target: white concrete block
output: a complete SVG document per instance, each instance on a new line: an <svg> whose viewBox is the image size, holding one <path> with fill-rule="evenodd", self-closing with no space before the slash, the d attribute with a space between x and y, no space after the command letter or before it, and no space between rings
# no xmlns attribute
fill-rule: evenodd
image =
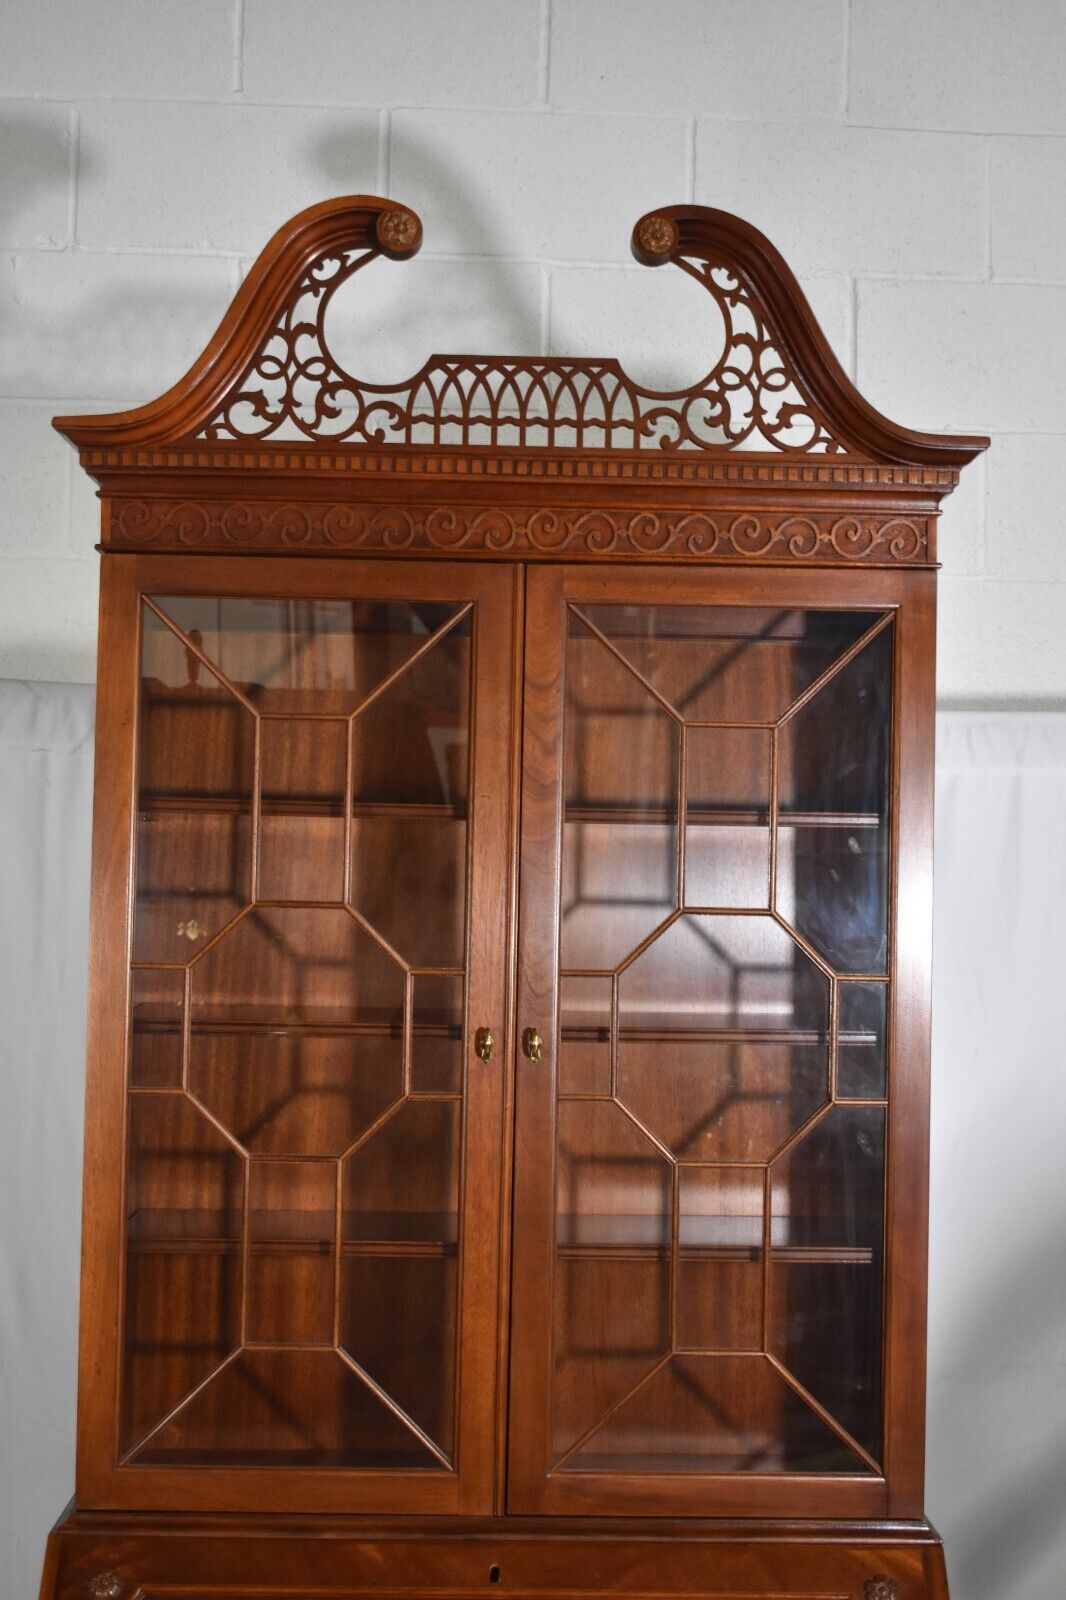
<svg viewBox="0 0 1066 1600"><path fill-rule="evenodd" d="M326 336L332 353L342 369L374 384L402 383L418 371L431 355L455 353L535 355L542 353L542 268L495 261L439 261L420 257L403 263L378 260L339 289L326 316Z"/></svg>
<svg viewBox="0 0 1066 1600"><path fill-rule="evenodd" d="M0 585L0 677L47 681L92 682L95 678L99 560L95 555L90 559L73 559L8 557L4 562L4 581Z"/></svg>
<svg viewBox="0 0 1066 1600"><path fill-rule="evenodd" d="M630 268L553 267L550 292L550 353L585 358L612 357L620 361L628 376L643 387L672 390L693 386L712 368L722 349L722 320L711 297L685 273L666 267L655 271L634 266Z"/></svg>
<svg viewBox="0 0 1066 1600"><path fill-rule="evenodd" d="M721 316L713 300L687 273L667 267L655 270L555 266L551 271L551 353L587 357L615 356L633 381L647 388L680 389L695 385L710 371L721 354L724 331ZM826 332L838 352L845 349L847 336L847 284L839 277L812 280L804 285Z"/></svg>
<svg viewBox="0 0 1066 1600"><path fill-rule="evenodd" d="M680 119L578 116L538 113L400 111L392 117L390 188L395 197L413 205L424 218L426 250L539 258L628 261L631 227L647 209L684 198L689 129Z"/></svg>
<svg viewBox="0 0 1066 1600"><path fill-rule="evenodd" d="M7 263L0 299L0 382L5 397L144 399L155 397L177 380L206 345L231 298L236 283L231 263L222 258L44 252L20 255Z"/></svg>
<svg viewBox="0 0 1066 1600"><path fill-rule="evenodd" d="M257 253L276 229L294 213L333 194L377 192L379 132L376 112L343 112L236 105L201 107L112 103L87 107L82 115L81 145L84 167L79 193L77 239L80 245L111 248L186 249Z"/></svg>
<svg viewBox="0 0 1066 1600"><path fill-rule="evenodd" d="M986 572L986 509L987 455L982 455L962 470L959 484L943 504L937 532L937 553L945 574L953 576L973 576Z"/></svg>
<svg viewBox="0 0 1066 1600"><path fill-rule="evenodd" d="M837 118L843 95L844 5L838 0L750 0L742 5L713 0L564 0L552 10L549 95L553 105L581 111L706 114L724 118L793 117L804 120Z"/></svg>
<svg viewBox="0 0 1066 1600"><path fill-rule="evenodd" d="M848 270L881 274L906 273L982 276L984 271L983 174L982 142L975 138L779 122L759 124L701 120L697 134L695 199L740 215L766 233L797 272Z"/></svg>
<svg viewBox="0 0 1066 1600"><path fill-rule="evenodd" d="M68 530L71 446L51 429L52 406L39 403L0 402L0 557L12 554L32 556L65 556L70 553Z"/></svg>
<svg viewBox="0 0 1066 1600"><path fill-rule="evenodd" d="M117 97L198 99L224 96L232 84L233 7L216 0L103 0L97 4L71 4L69 0L10 0L4 8L3 47L0 51L0 95L69 99Z"/></svg>
<svg viewBox="0 0 1066 1600"><path fill-rule="evenodd" d="M993 277L1014 277L1062 281L1066 279L1066 139L1013 138L992 141L990 177L991 261Z"/></svg>
<svg viewBox="0 0 1066 1600"><path fill-rule="evenodd" d="M1061 333L1066 317L1066 287L914 281L863 281L858 284L858 387L881 411L912 427L932 429L1028 431L1058 427L1066 413L1066 367L1061 354Z"/></svg>
<svg viewBox="0 0 1066 1600"><path fill-rule="evenodd" d="M66 106L11 102L0 104L0 248L29 249L62 248L70 243L72 111Z"/></svg>
<svg viewBox="0 0 1066 1600"><path fill-rule="evenodd" d="M1007 435L995 437L987 457L988 483L988 572L999 577L1066 582L1066 503L1062 495L1061 475L1066 456L1066 433L1053 434ZM1061 627L1066 631L1066 615L1062 616Z"/></svg>
<svg viewBox="0 0 1066 1600"><path fill-rule="evenodd" d="M1066 7L1058 0L933 0L862 0L851 7L848 117L851 122L881 126L1038 133L1066 132L1066 96L1063 92L1063 63L1066 58Z"/></svg>
<svg viewBox="0 0 1066 1600"><path fill-rule="evenodd" d="M245 0L242 86L249 99L352 105L384 104L479 105L521 106L535 101L539 91L540 0L509 0L504 8L495 0L361 0L319 0L310 8L300 0Z"/></svg>
<svg viewBox="0 0 1066 1600"><path fill-rule="evenodd" d="M800 277L800 284L822 331L847 374L852 377L854 365L852 297L851 278L839 274Z"/></svg>
<svg viewBox="0 0 1066 1600"><path fill-rule="evenodd" d="M938 634L938 699L941 705L1006 702L1017 704L1061 703L1066 697L1066 583L992 581L988 579L946 576L941 579Z"/></svg>

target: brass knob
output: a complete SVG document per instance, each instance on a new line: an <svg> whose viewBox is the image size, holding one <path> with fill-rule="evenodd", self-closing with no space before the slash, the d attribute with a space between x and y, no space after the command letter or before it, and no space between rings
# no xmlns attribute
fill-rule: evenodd
<svg viewBox="0 0 1066 1600"><path fill-rule="evenodd" d="M479 1028L475 1035L475 1052L482 1061L486 1063L491 1062L495 1041L492 1032L489 1028Z"/></svg>
<svg viewBox="0 0 1066 1600"><path fill-rule="evenodd" d="M541 1038L536 1028L527 1028L523 1034L522 1043L524 1052L528 1059L535 1063L541 1060L543 1046Z"/></svg>

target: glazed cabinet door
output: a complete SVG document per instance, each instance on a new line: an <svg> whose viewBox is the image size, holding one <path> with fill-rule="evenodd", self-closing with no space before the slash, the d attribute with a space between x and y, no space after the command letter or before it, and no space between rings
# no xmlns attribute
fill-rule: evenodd
<svg viewBox="0 0 1066 1600"><path fill-rule="evenodd" d="M105 560L86 1217L87 1221L79 1503L89 1506L407 1511L492 1509L508 885L513 579L507 571L429 563L133 558ZM499 1044L487 1063L473 1049L476 1029L490 1028Z"/></svg>
<svg viewBox="0 0 1066 1600"><path fill-rule="evenodd" d="M910 975L894 970L894 874L905 869L910 913L927 908L927 819L914 818L901 852L897 795L927 758L928 723L906 705L924 703L899 663L930 644L928 601L910 602L897 575L683 572L554 569L530 575L527 629L519 987L515 1229L509 1503L518 1512L868 1515L888 1509L887 1461L908 1427L885 1376L921 1323L923 1242L918 1226L890 1261L891 1205L904 1210L923 1189L922 1109L913 1102L906 1035L925 1000ZM891 1055L900 1063L900 1111L911 1120L895 1144ZM904 1486L914 1465L897 1454Z"/></svg>

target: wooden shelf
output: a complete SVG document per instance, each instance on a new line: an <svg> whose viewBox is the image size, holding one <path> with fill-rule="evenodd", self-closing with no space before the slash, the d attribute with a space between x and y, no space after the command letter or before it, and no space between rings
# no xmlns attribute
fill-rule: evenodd
<svg viewBox="0 0 1066 1600"><path fill-rule="evenodd" d="M678 809L662 806L642 806L627 804L583 804L579 802L565 802L564 821L612 824L672 824L678 820ZM816 811L779 808L778 825L788 827L832 827L852 829L879 828L883 820L878 813ZM748 826L769 827L769 805L706 808L690 804L686 808L687 826Z"/></svg>
<svg viewBox="0 0 1066 1600"><path fill-rule="evenodd" d="M238 1254L242 1248L243 1214L238 1210L141 1209L128 1218L126 1236L130 1251L152 1254ZM560 1215L557 1222L556 1248L560 1259L666 1259L669 1254L668 1222L664 1217L585 1213ZM358 1213L359 1237L342 1237L341 1256L436 1256L456 1254L456 1217L441 1213ZM249 1246L253 1254L331 1255L336 1217L332 1211L252 1211ZM758 1261L762 1254L762 1220L751 1216L685 1217L679 1243L679 1257L690 1260ZM771 1250L774 1263L873 1263L875 1250L867 1245L843 1245L815 1237L820 1230L816 1220L779 1218L773 1224ZM347 1210L344 1220L351 1226L355 1215Z"/></svg>
<svg viewBox="0 0 1066 1600"><path fill-rule="evenodd" d="M242 1250L243 1213L239 1210L149 1209L136 1210L126 1221L127 1248L139 1254L235 1254ZM341 1255L431 1256L456 1254L456 1216L442 1213L354 1213L349 1210L344 1215L349 1225L358 1217L359 1237L342 1237ZM335 1212L331 1211L251 1211L249 1248L254 1255L332 1255L334 1247Z"/></svg>
<svg viewBox="0 0 1066 1600"><path fill-rule="evenodd" d="M556 1245L560 1258L631 1259L668 1258L670 1248L668 1219L659 1215L595 1214L564 1214L557 1217ZM682 1259L758 1261L762 1257L763 1221L759 1216L687 1216L682 1219L678 1253ZM776 1218L771 1227L771 1252L773 1262L821 1262L870 1264L874 1259L873 1248L865 1245L842 1245L816 1235L827 1230L817 1219Z"/></svg>
<svg viewBox="0 0 1066 1600"><path fill-rule="evenodd" d="M137 798L137 811L143 814L252 814L251 794L203 794L142 791ZM568 802L564 809L564 821L597 824L668 825L678 821L678 808L624 804L587 804ZM395 817L466 821L466 804L437 801L396 800L354 801L352 817ZM878 813L816 811L781 808L778 814L779 827L827 827L853 830L881 828L884 819ZM261 816L344 817L344 803L340 798L294 795L261 797ZM769 806L702 807L689 805L685 810L688 827L740 826L769 827Z"/></svg>
<svg viewBox="0 0 1066 1600"><path fill-rule="evenodd" d="M371 1020L363 1022L341 1022L311 1019L290 1022L268 1019L229 1019L225 1018L194 1020L189 1028L192 1037L235 1035L251 1037L283 1036L288 1037L362 1037L403 1039L403 1017L392 1019ZM446 1039L459 1042L463 1036L462 1024L444 1022L412 1023L412 1036L416 1039ZM132 1026L137 1036L158 1035L176 1037L182 1035L181 1019L140 1019L134 1014Z"/></svg>
<svg viewBox="0 0 1066 1600"><path fill-rule="evenodd" d="M177 792L141 791L137 798L137 811L142 814L166 814L251 815L253 807L251 794L225 794L209 795ZM394 817L465 821L468 813L465 803L405 800L389 801L365 801L355 800L352 810L353 817ZM343 817L345 810L343 799L317 796L288 795L282 796L264 795L261 800L261 816L327 817Z"/></svg>
<svg viewBox="0 0 1066 1600"><path fill-rule="evenodd" d="M701 1042L783 1044L798 1046L828 1046L828 1031L748 1028L673 1028L647 1026L620 1028L618 1036L621 1042L676 1043L697 1043ZM576 1025L562 1029L562 1043L609 1043L610 1033L606 1026ZM857 1046L876 1046L879 1042L877 1035L869 1032L841 1032L838 1037L840 1045Z"/></svg>

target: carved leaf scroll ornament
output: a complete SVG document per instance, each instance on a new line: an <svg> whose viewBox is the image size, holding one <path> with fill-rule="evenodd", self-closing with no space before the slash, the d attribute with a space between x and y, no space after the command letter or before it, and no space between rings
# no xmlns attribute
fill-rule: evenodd
<svg viewBox="0 0 1066 1600"><path fill-rule="evenodd" d="M865 516L756 511L721 515L690 509L649 511L632 507L487 507L478 503L417 507L407 504L360 506L343 502L199 501L116 499L111 503L108 542L128 549L152 547L290 549L457 551L548 556L559 554L748 558L758 560L841 560L869 564L902 564L927 561L929 546L925 519L892 512Z"/></svg>

